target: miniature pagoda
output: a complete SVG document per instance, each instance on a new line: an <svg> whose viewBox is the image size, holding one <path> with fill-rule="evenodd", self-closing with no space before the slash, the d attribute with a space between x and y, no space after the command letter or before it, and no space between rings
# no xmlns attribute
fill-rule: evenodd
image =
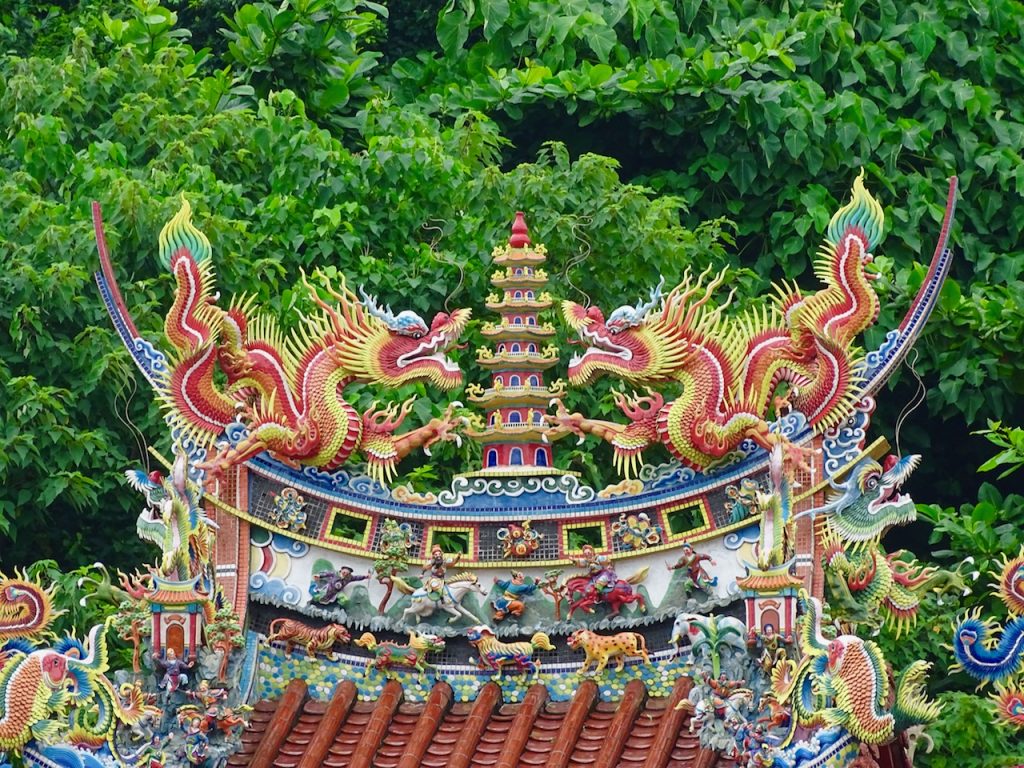
<svg viewBox="0 0 1024 768"><path fill-rule="evenodd" d="M539 322L538 315L552 305L551 295L543 290L547 282L547 273L542 267L546 260L546 248L542 245L532 246L523 212L517 212L508 243L493 250L493 261L500 268L492 275L491 284L503 293L491 292L485 306L501 315L500 323L485 323L481 333L495 344L495 349L480 347L476 361L491 373L491 386L485 390L477 385L468 389L469 399L486 409L485 421L467 433L483 446L483 472L490 474L556 474L561 472L552 468L551 446L545 438L547 428L544 413L551 401L560 399L560 386L558 382L550 388L544 384L544 372L558 363L558 349L551 343L555 334L552 324Z"/></svg>

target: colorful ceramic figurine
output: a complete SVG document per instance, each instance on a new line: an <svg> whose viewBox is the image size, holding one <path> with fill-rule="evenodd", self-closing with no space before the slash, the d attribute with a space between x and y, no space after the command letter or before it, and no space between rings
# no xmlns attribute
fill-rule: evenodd
<svg viewBox="0 0 1024 768"><path fill-rule="evenodd" d="M466 308L436 315L430 323L409 310L396 314L363 291L360 298L342 282L340 290L321 274L322 288L303 281L310 298L320 310L302 318L298 329L284 334L273 317L255 311L251 300L234 301L227 310L217 304L211 246L205 235L192 224L190 205L184 199L180 210L160 233L160 261L176 280L174 301L165 323L165 336L172 349L164 376L156 383L171 426L211 450L240 412L248 431L235 445L223 445L202 467L218 472L268 450L283 461L330 470L341 466L358 451L366 458L369 475L381 481L391 478L400 459L416 448L455 437L453 430L463 422L451 412L423 427L395 435L412 404L379 409L376 402L362 415L341 397L348 384L363 383L394 387L413 382L429 382L446 391L462 385L459 367L443 354L456 343L471 314ZM321 290L335 302L322 299Z"/></svg>
<svg viewBox="0 0 1024 768"><path fill-rule="evenodd" d="M502 594L492 602L494 610L493 617L495 621L500 621L509 616L520 618L525 608L524 600L537 590L538 584L532 580L527 581L523 573L519 571L513 571L509 580L500 580L495 576L495 583L498 589L502 590Z"/></svg>
<svg viewBox="0 0 1024 768"><path fill-rule="evenodd" d="M327 605L336 604L343 607L348 602L348 596L343 592L347 587L356 582L367 580L370 574L355 576L352 567L344 566L337 571L323 571L313 574L313 579L309 589L311 597L310 601L319 605Z"/></svg>
<svg viewBox="0 0 1024 768"><path fill-rule="evenodd" d="M543 535L534 530L530 520L526 520L521 525L512 523L505 527L498 529L495 536L502 545L502 556L506 558L527 558L539 549Z"/></svg>
<svg viewBox="0 0 1024 768"><path fill-rule="evenodd" d="M160 689L169 695L186 686L189 681L188 672L195 664L195 659L188 660L178 659L176 651L172 648L168 648L163 657L153 655L152 660L155 668L162 674L159 685Z"/></svg>
<svg viewBox="0 0 1024 768"><path fill-rule="evenodd" d="M791 285L781 286L771 306L743 315L743 321L727 320L723 314L732 297L711 305L715 290L726 280L725 271L705 283L709 270L693 281L688 273L680 284L663 296L661 283L637 306L622 306L607 316L598 308L563 301L563 316L586 349L569 363L569 381L582 388L604 374L623 379L635 386L655 386L671 380L683 385L683 396L666 403L661 394L649 389L646 396L618 394L615 400L630 422L625 424L593 419L561 409L551 420L557 433L592 434L613 444L616 467L628 475L637 473L645 448L659 443L684 464L702 472L751 439L764 448L787 443L780 433L771 431L766 420L780 381L795 385L790 401L815 431L822 432L846 419L858 398L860 382L854 371L858 358L855 341L876 319L880 305L865 268L883 231L883 209L864 187L862 174L854 184L851 202L838 211L829 224L826 242L815 268L826 286L807 296ZM799 465L803 456L786 445L789 456Z"/></svg>
<svg viewBox="0 0 1024 768"><path fill-rule="evenodd" d="M286 645L285 650L286 654L290 654L296 644L304 646L308 657L313 658L316 652L329 652L336 643L348 643L350 639L349 632L343 625L332 623L319 628L315 628L304 623L289 619L280 618L271 622L267 642L284 641Z"/></svg>
<svg viewBox="0 0 1024 768"><path fill-rule="evenodd" d="M993 618L985 617L977 610L960 619L954 627L953 648L955 661L950 671L963 671L980 682L981 687L993 682L995 689L992 699L998 716L1005 724L1024 729L1024 682L1020 679L1024 670L1024 563L1024 547L1016 558L1004 558L1000 572L991 574L996 577L995 593L1007 607L1010 616L1001 628Z"/></svg>
<svg viewBox="0 0 1024 768"><path fill-rule="evenodd" d="M372 669L379 669L387 673L396 668L414 669L420 672L425 672L429 666L426 660L427 654L442 652L445 648L446 644L443 638L429 633L420 634L413 630L409 634L409 642L405 644L389 641L378 642L372 633L363 633L354 644L365 648L373 654L373 658L367 666L367 672Z"/></svg>
<svg viewBox="0 0 1024 768"><path fill-rule="evenodd" d="M191 765L200 766L205 765L209 752L209 739L203 727L203 721L197 717L190 720L185 732L184 747L184 756Z"/></svg>
<svg viewBox="0 0 1024 768"><path fill-rule="evenodd" d="M272 522L282 528L296 532L304 531L307 516L305 510L306 503L304 498L296 489L289 487L282 490L274 499L274 507L270 514Z"/></svg>
<svg viewBox="0 0 1024 768"><path fill-rule="evenodd" d="M446 581L441 581L432 576L424 582L426 586L415 588L396 576L394 581L401 591L411 597L410 606L402 613L402 620L408 624L418 623L431 616L439 609L449 614L449 623L457 622L462 617L474 622L480 619L462 605L463 600L473 591L482 597L487 594L474 573L464 572L457 574Z"/></svg>
<svg viewBox="0 0 1024 768"><path fill-rule="evenodd" d="M537 650L555 650L546 633L540 632L535 633L530 640L510 643L499 641L489 627L480 625L469 628L467 635L470 643L481 655L476 663L482 669L494 670L496 677L500 677L504 669L511 668L516 672L530 672L537 676L540 669L540 661L532 658Z"/></svg>
<svg viewBox="0 0 1024 768"><path fill-rule="evenodd" d="M617 660L617 671L623 671L626 656L640 656L645 664L651 663L647 650L644 636L636 632L621 632L611 636L603 636L586 629L574 631L567 639L568 647L585 651L586 657L579 673L585 675L590 665L595 664L594 675L599 677L611 659Z"/></svg>
<svg viewBox="0 0 1024 768"><path fill-rule="evenodd" d="M892 526L905 524L916 519L916 507L909 497L898 492L902 485L920 462L920 456L911 455L900 458L891 455L886 458L884 466L869 458L862 459L850 472L844 484L833 483L835 497L824 506L803 514L826 516L827 531L822 537L822 557L834 612L846 621L877 626L884 622L895 630L897 637L915 624L922 596L931 591L940 594L951 591L959 592L966 589L966 581L959 573L923 566L900 551L886 555L878 542L882 534Z"/></svg>
<svg viewBox="0 0 1024 768"><path fill-rule="evenodd" d="M431 547L430 558L422 569L422 574L430 574L425 578L424 587L432 600L441 600L447 569L457 564L461 559L461 553L451 555L445 554L440 546L435 544Z"/></svg>
<svg viewBox="0 0 1024 768"><path fill-rule="evenodd" d="M646 513L642 512L637 515L620 514L618 521L612 523L612 531L628 549L639 550L661 543L662 529L660 525L653 524Z"/></svg>
<svg viewBox="0 0 1024 768"><path fill-rule="evenodd" d="M842 635L831 640L821 633L821 603L803 592L800 599L803 610L799 639L802 656L798 661L784 660L773 670L772 681L774 692L780 703L791 706L793 726L818 724L841 725L862 742L880 744L889 741L894 733L915 725L934 722L940 711L939 705L927 699L925 685L929 664L922 661L914 662L895 677L895 696L890 696L889 676L881 650L875 643L850 635Z"/></svg>
<svg viewBox="0 0 1024 768"><path fill-rule="evenodd" d="M675 564L666 566L671 571L685 568L687 580L687 585L703 591L708 592L717 585L717 577L712 579L700 563L707 562L711 565L716 565L716 561L708 555L698 552L688 543L683 543L681 550L681 555Z"/></svg>
<svg viewBox="0 0 1024 768"><path fill-rule="evenodd" d="M587 568L587 575L574 577L566 580L565 591L570 601L568 616L570 620L577 609L592 613L597 605L605 604L611 608L610 615L617 616L624 605L637 603L642 611L646 611L646 602L643 596L633 589L633 585L643 581L649 569L645 568L626 579L620 579L613 567L611 559L607 554L598 554L592 545L587 544L582 547L580 556L573 559L576 565Z"/></svg>
<svg viewBox="0 0 1024 768"><path fill-rule="evenodd" d="M770 675L771 670L778 662L787 658L787 652L781 637L776 630L773 624L767 622L760 633L754 627L749 630L747 638L747 643L751 650L758 653L758 663L765 675Z"/></svg>

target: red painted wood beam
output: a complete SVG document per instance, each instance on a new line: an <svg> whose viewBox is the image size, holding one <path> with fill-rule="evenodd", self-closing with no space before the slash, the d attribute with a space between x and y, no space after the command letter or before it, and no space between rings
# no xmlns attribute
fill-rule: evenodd
<svg viewBox="0 0 1024 768"><path fill-rule="evenodd" d="M293 679L287 686L269 723L266 731L249 764L250 768L270 768L298 718L307 693L307 684L302 679Z"/></svg>
<svg viewBox="0 0 1024 768"><path fill-rule="evenodd" d="M617 763L623 752L627 739L647 696L646 688L642 681L635 679L626 684L623 696L607 733L605 748L599 753L594 768L613 768Z"/></svg>
<svg viewBox="0 0 1024 768"><path fill-rule="evenodd" d="M344 681L337 686L320 723L299 763L297 768L320 768L336 736L338 730L348 715L357 697L357 689L352 681Z"/></svg>
<svg viewBox="0 0 1024 768"><path fill-rule="evenodd" d="M420 768L422 760L445 714L452 703L453 695L452 689L447 683L441 682L434 685L423 710L417 721L409 742L396 768Z"/></svg>
<svg viewBox="0 0 1024 768"><path fill-rule="evenodd" d="M489 720L495 708L501 701L501 690L499 685L493 682L488 682L480 690L462 730L461 737L455 746L449 758L446 768L469 768L474 753Z"/></svg>
<svg viewBox="0 0 1024 768"><path fill-rule="evenodd" d="M547 768L567 768L573 750L587 718L598 696L599 690L594 680L586 680L581 684L573 698L567 711L556 740L545 766Z"/></svg>
<svg viewBox="0 0 1024 768"><path fill-rule="evenodd" d="M384 687L362 735L353 752L353 757L349 768L371 768L372 762L385 736L403 696L401 684L396 680L390 680Z"/></svg>
<svg viewBox="0 0 1024 768"><path fill-rule="evenodd" d="M647 761L646 768L665 768L678 739L680 731L691 714L684 710L676 710L676 706L687 698L693 686L692 677L687 676L678 678L670 696L668 703L651 746Z"/></svg>
<svg viewBox="0 0 1024 768"><path fill-rule="evenodd" d="M531 686L528 690L511 725L506 743L496 763L494 768L517 768L521 755L537 717L548 698L547 689L543 684L538 683Z"/></svg>

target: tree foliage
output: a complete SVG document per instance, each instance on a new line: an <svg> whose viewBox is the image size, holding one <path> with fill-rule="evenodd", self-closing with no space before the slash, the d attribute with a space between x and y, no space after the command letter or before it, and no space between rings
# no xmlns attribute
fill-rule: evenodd
<svg viewBox="0 0 1024 768"><path fill-rule="evenodd" d="M129 529L140 501L121 484L120 469L146 458L145 444L166 439L157 411L109 327L90 275L97 265L88 202L101 202L118 275L141 332L156 341L173 284L155 261L157 232L187 192L198 224L212 240L221 294L251 292L287 324L309 305L297 281L301 269L343 273L390 303L424 313L470 304L482 318L492 246L506 239L513 210L526 209L534 240L547 242L555 294L608 307L637 298L663 274L671 283L687 267L730 264L741 296L755 297L773 279L797 277L812 286L808 268L827 222L861 167L885 208L888 232L876 259L883 312L869 345L897 323L923 280L951 173L961 178L954 268L919 351L929 410L909 422L904 445L931 453L915 477L922 514L932 523L935 554L953 566L972 553L983 572L1020 545L1021 496L986 483L973 504L951 505L970 481L962 481L970 430L983 426L1001 451L985 467L1011 470L1020 464L1020 430L1000 426L1023 423L1024 211L1024 5L1014 0L931 4L873 0L758 2L754 0L453 0L448 3L311 0L245 3L234 0L139 0L117 5L93 0L13 0L0 7L0 535L0 566L51 556L63 566L97 559L132 568L149 556L140 541L98 532ZM954 611L979 606L998 616L998 606L978 589L954 605L926 602L921 622L933 630L886 648L891 656L942 658L943 625ZM979 722L972 754L1010 748L983 726L977 699L947 689L948 709L935 739L943 757L918 758L922 765L946 765L961 722ZM474 460L473 447L438 446L433 464L403 466L416 487L440 483L453 468ZM607 451L561 447L559 461L598 483ZM615 413L607 384L570 395L568 405L602 418ZM397 395L421 394L414 417L423 421L441 409L435 394L413 387ZM904 393L881 401L880 423L891 423ZM961 689L967 682L947 676L938 686ZM47 562L51 578L72 579ZM372 392L351 392L365 407ZM482 342L473 325L468 350Z"/></svg>

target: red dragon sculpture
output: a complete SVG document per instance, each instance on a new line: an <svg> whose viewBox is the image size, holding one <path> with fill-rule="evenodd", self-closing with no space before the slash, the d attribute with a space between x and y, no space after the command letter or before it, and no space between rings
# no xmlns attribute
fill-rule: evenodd
<svg viewBox="0 0 1024 768"><path fill-rule="evenodd" d="M223 447L200 467L216 472L267 450L286 463L333 470L360 452L367 461L369 474L382 482L392 478L397 462L417 447L429 448L436 441L457 438L454 430L460 423L451 406L443 417L399 436L393 435L411 408L412 401L379 409L377 403L361 415L342 395L349 384L370 383L392 388L412 382L429 382L446 391L462 386L462 372L444 353L454 345L470 317L470 309L437 314L429 325L411 310L395 314L363 291L361 300L342 283L339 291L321 274L322 289L302 280L319 310L304 318L293 332L284 333L271 316L255 314L253 296L236 299L226 311L216 304L210 242L192 223L189 202L183 201L181 209L160 233L160 258L176 278L174 301L165 319L165 335L172 348L165 377L158 383L159 397L169 414L170 424L209 448L240 415L249 432L236 446ZM218 367L227 384L219 383Z"/></svg>
<svg viewBox="0 0 1024 768"><path fill-rule="evenodd" d="M563 301L563 315L587 349L569 363L569 383L583 387L602 375L616 376L640 387L673 383L682 386L681 396L667 403L661 395L649 389L646 396L615 394L617 404L630 420L627 424L588 419L581 414L562 411L548 418L556 431L595 435L613 444L617 468L628 476L640 466L642 450L659 442L684 464L702 472L750 438L766 449L785 440L769 429L766 418L780 383L790 385L789 404L804 414L810 426L820 433L848 416L863 387L856 370L861 354L854 344L856 337L877 319L879 303L870 283L877 276L867 271L882 230L883 210L863 186L863 173L854 183L851 202L834 215L814 270L826 287L806 297L795 286L778 286L775 300L732 320L723 315L733 295L716 306L710 304L714 291L725 281L724 271L706 282L709 270L693 281L690 274L664 298L661 284L651 292L649 301L616 309L606 320L600 309ZM791 448L789 457L800 459Z"/></svg>

